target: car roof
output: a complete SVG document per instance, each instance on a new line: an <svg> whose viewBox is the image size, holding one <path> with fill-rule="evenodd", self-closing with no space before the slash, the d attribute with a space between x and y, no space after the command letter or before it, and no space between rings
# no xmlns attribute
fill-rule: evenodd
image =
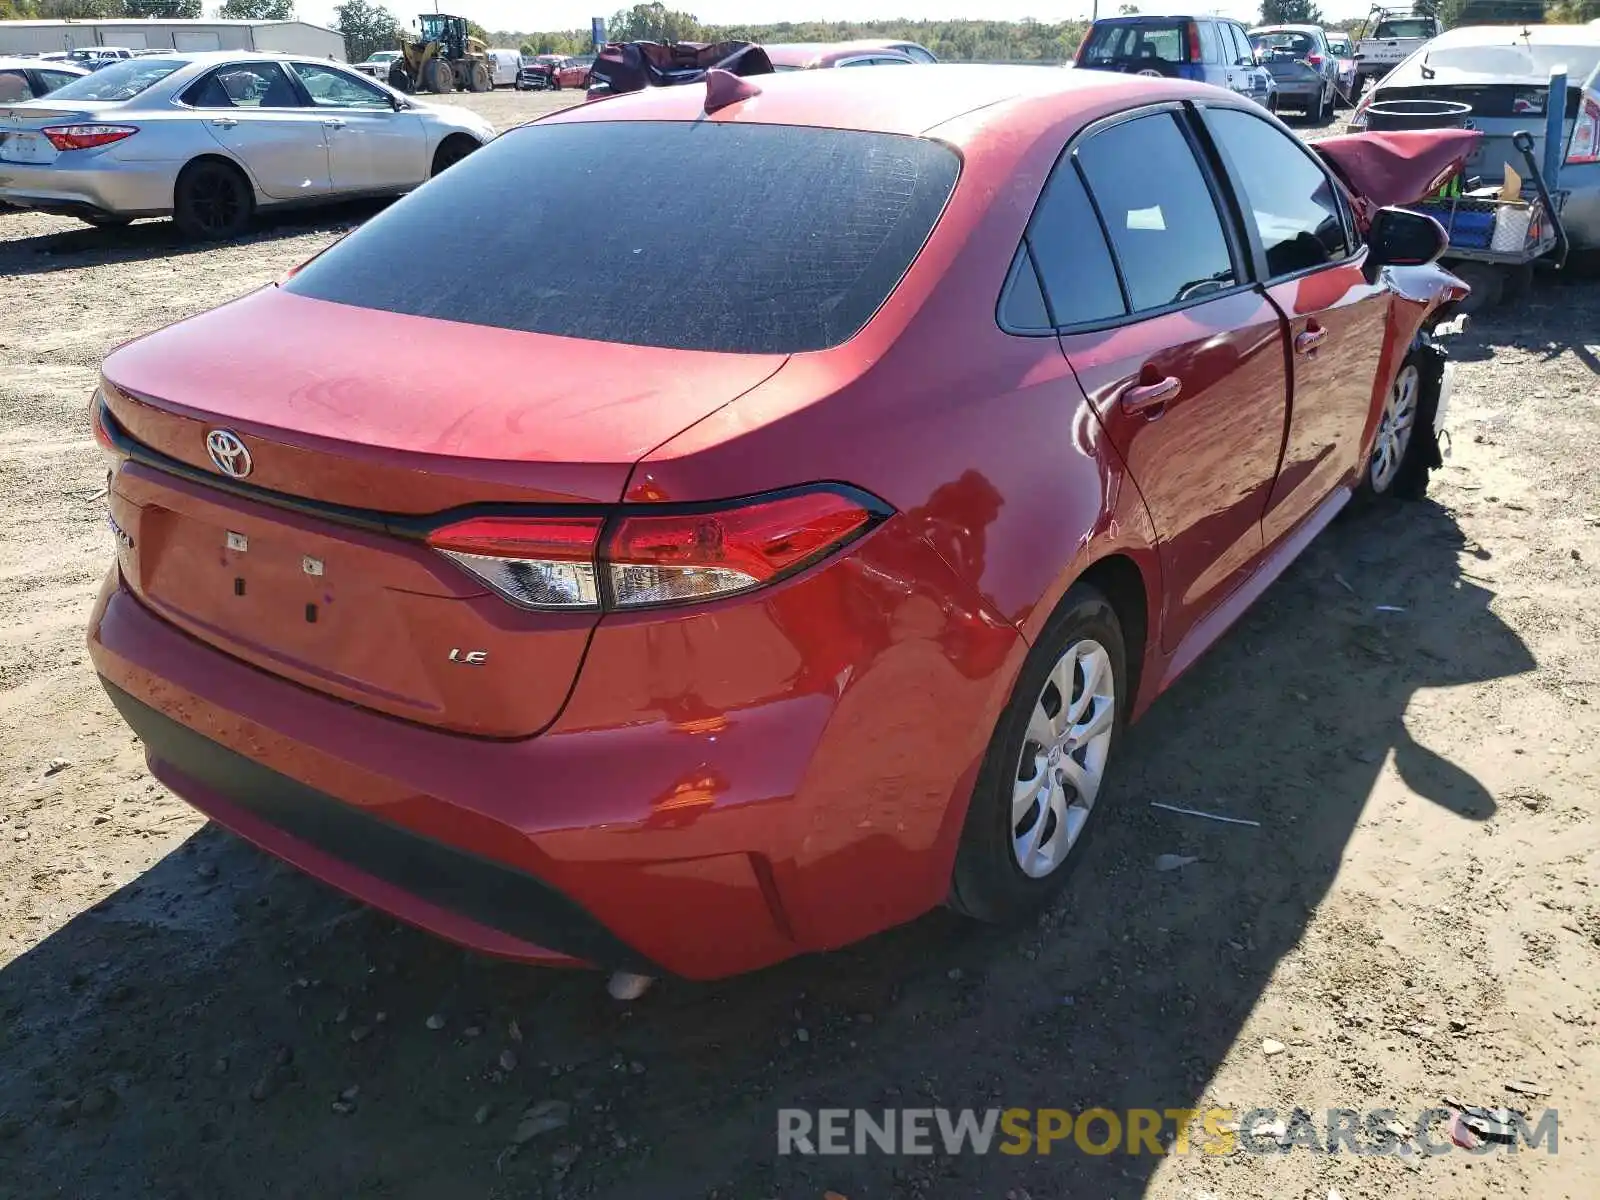
<svg viewBox="0 0 1600 1200"><path fill-rule="evenodd" d="M1305 24L1276 24L1253 27L1248 31L1253 34L1258 33L1290 32L1311 34L1321 30L1320 26Z"/></svg>
<svg viewBox="0 0 1600 1200"><path fill-rule="evenodd" d="M638 120L673 121L704 120L805 126L920 135L981 109L996 115L1021 108L1045 108L1064 117L1078 110L1087 114L1123 102L1130 106L1185 97L1228 97L1226 90L1188 81L1095 71L1054 71L1031 66L988 66L957 64L919 64L913 72L885 72L869 70L797 71L749 77L761 94L705 115L706 89L699 86L653 87L558 111L529 124ZM976 127L949 137L956 145L975 131Z"/></svg>

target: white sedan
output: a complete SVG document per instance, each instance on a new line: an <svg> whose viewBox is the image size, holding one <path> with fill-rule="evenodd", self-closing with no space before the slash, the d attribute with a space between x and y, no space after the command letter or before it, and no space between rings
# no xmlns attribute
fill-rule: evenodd
<svg viewBox="0 0 1600 1200"><path fill-rule="evenodd" d="M140 217L172 216L186 236L202 239L230 238L245 230L258 209L403 193L413 189L495 137L492 124L463 107L426 104L331 61L237 51L145 56L123 60L61 87L46 98L0 105L0 201L24 208L75 216L95 225L121 225Z"/></svg>

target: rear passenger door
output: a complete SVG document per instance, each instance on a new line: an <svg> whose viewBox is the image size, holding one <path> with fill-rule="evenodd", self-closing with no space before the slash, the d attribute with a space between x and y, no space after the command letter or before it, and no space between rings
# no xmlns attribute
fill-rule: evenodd
<svg viewBox="0 0 1600 1200"><path fill-rule="evenodd" d="M297 199L326 195L330 187L329 162L320 117L303 106L298 93L277 61L229 63L208 73L184 92L182 101L196 110L210 136L247 169L261 193L275 199Z"/></svg>
<svg viewBox="0 0 1600 1200"><path fill-rule="evenodd" d="M1268 546L1289 532L1358 469L1368 424L1376 414L1375 392L1385 389L1396 365L1379 362L1386 346L1387 290L1364 277L1365 248L1360 244L1347 202L1325 168L1304 145L1265 118L1236 108L1202 108L1203 119L1238 195L1256 271L1283 320L1292 347L1290 416L1283 460L1262 525Z"/></svg>
<svg viewBox="0 0 1600 1200"><path fill-rule="evenodd" d="M1064 352L1145 500L1159 536L1165 598L1162 644L1169 651L1250 574L1263 547L1260 523L1279 461L1287 407L1283 330L1278 313L1249 279L1248 260L1197 147L1185 110L1174 104L1112 118L1079 137L1059 164L1029 228L1029 241Z"/></svg>

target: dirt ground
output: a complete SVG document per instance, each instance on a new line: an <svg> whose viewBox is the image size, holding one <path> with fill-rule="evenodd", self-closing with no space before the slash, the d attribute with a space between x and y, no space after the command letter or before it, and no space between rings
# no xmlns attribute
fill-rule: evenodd
<svg viewBox="0 0 1600 1200"><path fill-rule="evenodd" d="M595 975L531 970L476 958L353 904L204 823L153 780L87 666L82 629L112 550L86 408L100 358L115 344L271 280L373 210L370 206L278 219L244 242L187 248L162 221L115 233L21 213L0 213L0 871L0 1197L514 1197L929 1198L1237 1200L1584 1198L1600 1195L1594 1123L1600 1078L1600 822L1595 821L1600 692L1600 282L1541 282L1521 308L1497 310L1459 341L1452 456L1427 501L1337 523L1129 737L1106 824L1054 910L1025 931L974 930L941 913L857 947L712 986L665 984L631 1007L608 1002ZM1392 1109L1409 1121L1447 1094L1469 1104L1559 1110L1559 1150L1404 1159L1341 1154L1093 1156L1059 1145L1050 1157L777 1157L774 1114L780 1106L1154 1108ZM503 93L473 101L503 124L556 99ZM565 1124L515 1146L523 1110L545 1101ZM1155 800L1260 823L1222 824L1150 808ZM1510 1080L1533 1080L1549 1097L1508 1093ZM1170 853L1200 861L1162 872L1154 860Z"/></svg>

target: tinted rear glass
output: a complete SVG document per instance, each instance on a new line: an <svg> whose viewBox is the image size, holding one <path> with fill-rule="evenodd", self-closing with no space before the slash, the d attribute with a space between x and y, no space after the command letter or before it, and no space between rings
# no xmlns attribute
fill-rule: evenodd
<svg viewBox="0 0 1600 1200"><path fill-rule="evenodd" d="M913 137L827 129L712 123L600 122L533 126L496 140L330 248L284 285L289 292L340 303L473 324L619 343L725 352L792 353L835 346L859 331L893 290L924 244L957 180L960 159L945 145Z"/></svg>
<svg viewBox="0 0 1600 1200"><path fill-rule="evenodd" d="M182 60L177 61L142 57L117 61L89 75L76 78L51 94L52 99L119 101L130 99L188 64Z"/></svg>
<svg viewBox="0 0 1600 1200"><path fill-rule="evenodd" d="M1101 22L1094 25L1087 37L1079 63L1085 66L1124 64L1142 59L1156 59L1171 64L1189 63L1189 21L1184 18L1167 21L1157 20L1130 22Z"/></svg>
<svg viewBox="0 0 1600 1200"><path fill-rule="evenodd" d="M1423 19L1400 19L1402 20L1383 21L1378 23L1372 36L1377 39L1430 38L1434 35L1432 23Z"/></svg>

